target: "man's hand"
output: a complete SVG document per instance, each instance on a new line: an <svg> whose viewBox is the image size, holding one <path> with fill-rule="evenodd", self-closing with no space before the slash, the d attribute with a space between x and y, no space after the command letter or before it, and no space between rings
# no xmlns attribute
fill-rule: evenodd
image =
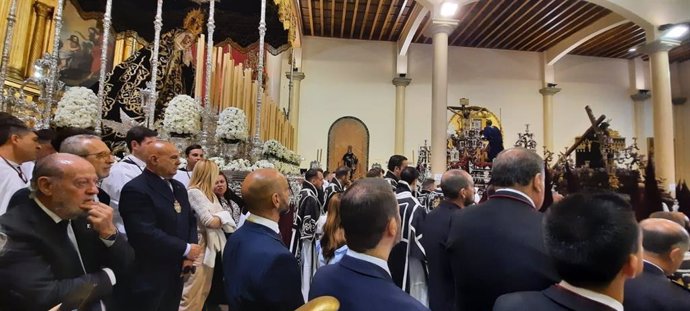
<svg viewBox="0 0 690 311"><path fill-rule="evenodd" d="M117 233L117 229L113 223L113 211L111 207L102 203L93 201L86 203L82 204L80 207L88 213L87 220L91 224L93 229L98 233L100 238L104 239L109 237Z"/></svg>
<svg viewBox="0 0 690 311"><path fill-rule="evenodd" d="M201 254L203 250L203 249L200 245L196 244L189 244L191 245L189 253L188 253L186 258L189 260L193 261L197 259Z"/></svg>

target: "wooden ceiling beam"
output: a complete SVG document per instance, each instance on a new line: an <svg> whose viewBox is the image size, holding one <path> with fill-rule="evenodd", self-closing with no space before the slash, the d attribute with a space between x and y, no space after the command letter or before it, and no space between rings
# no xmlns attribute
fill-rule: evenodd
<svg viewBox="0 0 690 311"><path fill-rule="evenodd" d="M541 51L542 44L546 39L566 33L570 26L570 29L576 28L583 23L580 19L584 16L586 21L590 18L598 18L596 12L591 12L599 8L595 5L586 5L578 8L563 18L558 18L556 23L550 26L547 31L544 31L540 34L524 44L522 48L524 50L530 51L534 50ZM572 24L580 21L574 26Z"/></svg>
<svg viewBox="0 0 690 311"><path fill-rule="evenodd" d="M397 25L398 25L406 7L409 0L404 0L402 4L395 20L391 28L391 31L389 32L388 41L391 41L393 38L393 36L398 28ZM413 1L411 7L409 15L407 18L405 25L403 25L401 32L402 32L407 24L411 18L411 16L412 12L417 5L416 6L416 1L412 0ZM418 6L422 6L421 4ZM401 37L400 35L398 39Z"/></svg>
<svg viewBox="0 0 690 311"><path fill-rule="evenodd" d="M415 34L415 39L414 37L413 42L418 43L425 43L423 38L426 38L424 34L431 23L431 19L430 14L427 14L424 19L426 20L422 22L424 26Z"/></svg>
<svg viewBox="0 0 690 311"><path fill-rule="evenodd" d="M522 24L518 20L519 25L514 25L518 27L511 27L510 32L504 35L498 34L500 35L496 37L501 39L494 45L492 40L489 44L493 44L495 48L506 49L507 44L515 38L516 34L523 33L522 29L527 25L529 25L533 20L539 16L547 9L551 7L554 3L559 7L563 3L562 0L551 0L548 4L544 5L540 5L536 4L532 7L528 13L532 11L533 8L539 8L539 10L532 14L527 14L526 17L529 16L526 21L522 21Z"/></svg>
<svg viewBox="0 0 690 311"><path fill-rule="evenodd" d="M616 44L616 42L622 38L625 38L630 36L634 36L637 27L634 23L629 23L623 28L613 30L598 37L591 40L587 45L583 45L583 47L578 54L591 55L596 55L597 51L603 51L611 46Z"/></svg>
<svg viewBox="0 0 690 311"><path fill-rule="evenodd" d="M502 19L502 21L497 25L487 34L483 36L476 46L481 47L486 40L493 37L494 33L500 29L507 30L502 28L505 24L508 21L513 19L515 15L519 12L528 4L529 4L529 1L522 1L522 2L518 8L514 9L510 15ZM510 10L505 10L508 11Z"/></svg>
<svg viewBox="0 0 690 311"><path fill-rule="evenodd" d="M598 35L583 43L571 52L579 54L589 49L594 46L596 46L601 43L601 41L611 37L616 36L622 33L627 29L634 28L634 24L631 22L627 22L627 23L611 29Z"/></svg>
<svg viewBox="0 0 690 311"><path fill-rule="evenodd" d="M344 37L345 23L347 10L347 6L348 0L344 0L346 1L343 1L343 6L342 15L341 26L340 37L342 38Z"/></svg>
<svg viewBox="0 0 690 311"><path fill-rule="evenodd" d="M361 26L360 32L359 39L362 39L363 37L364 32L369 13L369 9L371 0L367 0L367 2L363 19Z"/></svg>
<svg viewBox="0 0 690 311"><path fill-rule="evenodd" d="M642 32L641 33L630 36L620 41L616 41L607 45L601 49L597 53L597 55L605 56L609 56L617 53L622 50L625 51L629 50L633 46L637 43L644 43L645 34L646 33Z"/></svg>
<svg viewBox="0 0 690 311"><path fill-rule="evenodd" d="M352 22L351 23L350 34L349 38L354 38L354 30L356 22L358 11L359 4L359 0L355 0L355 6L354 6Z"/></svg>
<svg viewBox="0 0 690 311"><path fill-rule="evenodd" d="M456 42L468 28L470 28L478 17L482 15L483 11L488 7L492 0L487 0L479 7L478 12L472 14L472 18L467 22L460 18L460 23L454 32L458 33L449 41L449 45L456 45ZM480 4L477 4L472 7L473 10ZM465 16L466 17L470 10L468 10Z"/></svg>
<svg viewBox="0 0 690 311"><path fill-rule="evenodd" d="M556 8L543 15L536 21L527 27L524 32L530 35L525 36L517 36L512 39L506 44L506 48L516 50L520 50L520 47L525 40L530 40L533 36L538 34L537 29L544 27L544 25L548 25L548 23L557 19L562 15L571 10L575 6L580 2L573 0L567 0L565 1L561 1L560 5ZM560 9L564 4L568 4L565 9Z"/></svg>
<svg viewBox="0 0 690 311"><path fill-rule="evenodd" d="M477 30L480 30L479 34L487 29L483 25L487 20L489 18L500 8L502 8L502 4L504 3L504 0L500 0L499 3L492 6L493 8L486 14L484 16L476 25L472 26L468 25L468 28L471 28L469 33L462 40L459 45L462 46L467 46L467 44L474 35Z"/></svg>
<svg viewBox="0 0 690 311"><path fill-rule="evenodd" d="M378 4L375 14L374 20L370 31L369 38L367 39L372 40L374 32L377 30L377 25L381 12L382 6L385 1L383 0L377 0L379 1Z"/></svg>
<svg viewBox="0 0 690 311"><path fill-rule="evenodd" d="M309 13L310 34L312 36L316 35L315 34L314 29L314 24L313 17L314 13L312 9L312 0L306 0Z"/></svg>
<svg viewBox="0 0 690 311"><path fill-rule="evenodd" d="M540 40L536 42L527 48L532 48L536 50L543 51L547 50L569 38L571 38L584 29L591 29L590 33L593 32L602 33L607 30L619 25L625 23L625 19L614 13L610 13L606 10L601 10L590 15L584 15L576 18L569 22L562 31L545 36ZM589 26L597 23L612 14L618 18L617 22L607 24L594 28Z"/></svg>
<svg viewBox="0 0 690 311"><path fill-rule="evenodd" d="M331 22L330 29L330 33L331 37L334 37L335 17L335 0L331 0L331 9L330 18Z"/></svg>
<svg viewBox="0 0 690 311"><path fill-rule="evenodd" d="M398 4L398 0L392 0L390 4L385 18L380 31L379 34L378 40L382 40L382 38L388 27L390 20L390 16L391 16L393 12L392 11L394 7ZM401 7L400 10L401 11L405 8ZM391 28L391 33L393 27L389 27Z"/></svg>
<svg viewBox="0 0 690 311"><path fill-rule="evenodd" d="M400 33L400 35L397 41L397 49L398 55L405 55L411 43L416 35L422 32L418 32L419 27L423 21L429 13L429 11L425 6L421 5L414 5L408 18Z"/></svg>

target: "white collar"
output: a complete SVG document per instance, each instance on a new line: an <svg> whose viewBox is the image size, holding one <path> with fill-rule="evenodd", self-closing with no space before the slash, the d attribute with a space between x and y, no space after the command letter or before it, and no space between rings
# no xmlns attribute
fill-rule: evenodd
<svg viewBox="0 0 690 311"><path fill-rule="evenodd" d="M655 264L647 260L643 260L644 263L647 263L655 267L659 270L665 275L666 275L666 273L662 268Z"/></svg>
<svg viewBox="0 0 690 311"><path fill-rule="evenodd" d="M391 275L390 271L389 270L387 261L384 260L373 256L362 253L357 252L351 249L348 249L346 255L351 257L371 263L376 265L383 269L390 275Z"/></svg>
<svg viewBox="0 0 690 311"><path fill-rule="evenodd" d="M600 303L610 307L618 311L623 311L624 309L623 305L618 301L609 296L599 293L583 288L574 286L570 284L565 281L562 281L558 284L563 288L581 296Z"/></svg>
<svg viewBox="0 0 690 311"><path fill-rule="evenodd" d="M46 207L45 206L41 201L36 198L34 198L34 200L41 209L56 223L58 223L63 220L60 216L57 215Z"/></svg>
<svg viewBox="0 0 690 311"><path fill-rule="evenodd" d="M533 200L528 196L524 193L518 190L513 189L509 188L502 188L497 190L496 189L496 193L501 192L509 192L517 194L525 198L531 203L532 207L536 209L536 206Z"/></svg>
<svg viewBox="0 0 690 311"><path fill-rule="evenodd" d="M254 214L250 214L246 220L256 224L262 225L274 231L278 234L280 234L279 227L278 223L274 221Z"/></svg>
<svg viewBox="0 0 690 311"><path fill-rule="evenodd" d="M132 154L128 155L124 158L131 160L133 162L142 169L146 167L146 163L137 157Z"/></svg>

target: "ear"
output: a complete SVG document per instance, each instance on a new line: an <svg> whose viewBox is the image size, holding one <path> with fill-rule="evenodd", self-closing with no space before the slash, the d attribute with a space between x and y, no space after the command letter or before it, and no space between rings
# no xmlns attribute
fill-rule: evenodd
<svg viewBox="0 0 690 311"><path fill-rule="evenodd" d="M545 188L545 183L544 174L542 173L537 173L533 179L533 189L539 193L544 192Z"/></svg>
<svg viewBox="0 0 690 311"><path fill-rule="evenodd" d="M684 251L681 249L677 247L673 247L669 254L669 256L670 258L674 264L674 265L679 262L682 262L684 258Z"/></svg>
<svg viewBox="0 0 690 311"><path fill-rule="evenodd" d="M642 272L643 268L643 261L641 257L641 253L637 252L639 253L634 254L630 254L627 261L621 270L621 272L627 279L631 279L636 277Z"/></svg>
<svg viewBox="0 0 690 311"><path fill-rule="evenodd" d="M273 193L271 197L271 200L274 208L276 208L280 207L280 198L278 193Z"/></svg>
<svg viewBox="0 0 690 311"><path fill-rule="evenodd" d="M20 136L16 134L12 134L9 139L11 143L16 144L18 144L21 137Z"/></svg>
<svg viewBox="0 0 690 311"><path fill-rule="evenodd" d="M52 184L53 184L49 177L43 176L39 177L36 183L38 189L37 190L41 193L48 196L52 196L53 194Z"/></svg>
<svg viewBox="0 0 690 311"><path fill-rule="evenodd" d="M395 218L390 218L386 230L386 235L390 237L396 237L398 232L399 228L398 224Z"/></svg>

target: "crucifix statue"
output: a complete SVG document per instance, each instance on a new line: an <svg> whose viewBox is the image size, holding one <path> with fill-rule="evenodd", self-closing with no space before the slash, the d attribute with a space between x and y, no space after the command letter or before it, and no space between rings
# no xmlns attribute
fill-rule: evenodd
<svg viewBox="0 0 690 311"><path fill-rule="evenodd" d="M579 137L571 147L566 150L566 152L561 154L558 160L554 165L553 168L556 168L556 166L570 156L570 154L578 148L578 146L586 140L596 136L598 140L600 147L606 146L604 129L600 128L602 124L606 118L606 116L602 115L598 118L595 119L592 111L590 107L586 105L585 109L587 113L591 123L590 127ZM599 148L601 153L602 159L606 159L604 157L603 148ZM605 169L607 166L606 161L603 161Z"/></svg>

